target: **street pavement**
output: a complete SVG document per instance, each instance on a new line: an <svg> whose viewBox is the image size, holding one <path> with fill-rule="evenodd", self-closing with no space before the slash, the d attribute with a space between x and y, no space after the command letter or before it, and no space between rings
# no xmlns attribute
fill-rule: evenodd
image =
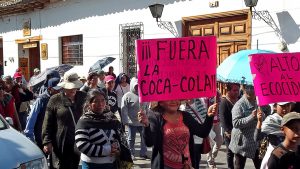
<svg viewBox="0 0 300 169"><path fill-rule="evenodd" d="M226 151L226 147L227 146L223 145L222 146L215 161L218 169L227 169ZM139 169L141 168L146 169L150 169L151 167L151 160L149 159L143 159L137 156L134 161L134 169ZM202 155L201 163L200 165L200 169L209 169L206 162L206 155ZM138 133L137 132L136 142L135 147L136 145L136 150L135 154L138 155L139 155L140 145L140 137ZM245 169L255 169L255 168L251 159L247 159L245 167ZM151 158L151 148L148 148L148 157Z"/></svg>

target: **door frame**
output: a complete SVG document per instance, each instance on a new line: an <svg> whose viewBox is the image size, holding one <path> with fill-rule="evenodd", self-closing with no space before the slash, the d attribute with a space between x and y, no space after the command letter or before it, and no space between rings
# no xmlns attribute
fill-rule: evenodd
<svg viewBox="0 0 300 169"><path fill-rule="evenodd" d="M251 44L252 22L251 11L248 9L244 9L242 10L228 11L224 12L208 14L195 16L183 17L182 20L182 37L188 36L192 36L192 31L191 33L190 27L193 25L197 25L197 23L206 23L211 25L214 24L214 31L213 35L217 37L217 40L218 46L224 43L237 42L246 42L247 49L251 49ZM245 28L245 33L240 35L236 34L237 35L227 36L222 36L220 32L220 27L222 26L218 24L220 23L227 19L235 19L234 18L242 20L240 21L245 21L244 30ZM234 49L234 52L237 52L238 49ZM212 22L213 20L217 22ZM239 26L241 25L236 25Z"/></svg>

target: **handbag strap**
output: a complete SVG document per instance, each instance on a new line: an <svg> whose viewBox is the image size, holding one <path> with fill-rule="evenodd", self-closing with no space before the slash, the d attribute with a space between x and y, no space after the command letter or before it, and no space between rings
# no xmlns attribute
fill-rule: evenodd
<svg viewBox="0 0 300 169"><path fill-rule="evenodd" d="M203 123L200 117L196 111L191 107L189 103L186 103L187 107L190 108L199 121L201 125L202 123L203 125Z"/></svg>
<svg viewBox="0 0 300 169"><path fill-rule="evenodd" d="M73 122L75 127L76 127L76 124L75 119L73 113L73 112L70 106L68 106L69 111L72 117Z"/></svg>
<svg viewBox="0 0 300 169"><path fill-rule="evenodd" d="M119 85L123 95L124 95L124 93L121 85Z"/></svg>

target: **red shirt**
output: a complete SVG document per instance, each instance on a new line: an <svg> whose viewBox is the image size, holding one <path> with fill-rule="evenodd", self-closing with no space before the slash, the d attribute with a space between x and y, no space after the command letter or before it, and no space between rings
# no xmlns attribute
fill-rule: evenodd
<svg viewBox="0 0 300 169"><path fill-rule="evenodd" d="M183 155L187 160L187 164L191 164L190 154L189 149L189 143L190 133L188 128L183 122L183 118L181 113L179 119L178 123L174 123L170 122L164 117L166 121L166 122L163 128L163 149L164 165L175 169L182 169L184 165L183 162Z"/></svg>
<svg viewBox="0 0 300 169"><path fill-rule="evenodd" d="M5 104L3 101L1 101L0 106L0 113L4 118L7 117L11 117L13 119L14 125L15 125L19 124L17 122L18 120L14 113L15 113L14 110L15 112L14 103L14 99L15 98L4 95L8 100L7 100Z"/></svg>

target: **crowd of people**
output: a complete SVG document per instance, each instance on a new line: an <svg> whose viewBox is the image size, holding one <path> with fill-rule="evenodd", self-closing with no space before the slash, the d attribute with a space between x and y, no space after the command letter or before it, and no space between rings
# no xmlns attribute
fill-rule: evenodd
<svg viewBox="0 0 300 169"><path fill-rule="evenodd" d="M121 72L117 77L113 71L113 67L109 67L109 72L100 71L88 73L87 78L77 76L77 72L68 72L61 78L57 71L50 71L47 75L41 86L30 86L23 77L22 72L19 68L13 76L3 76L0 80L0 112L2 116L13 118L13 127L23 133L39 147L49 158L50 169L77 169L80 163L83 169L92 169L96 168L107 169L132 168L134 159L138 156L145 159L150 158L147 154L147 147L152 147L151 168L156 169L199 169L202 154L207 154L207 166L211 169L217 169L216 160L222 144L225 143L227 151L227 164L229 169L244 169L247 157L252 159L256 169L292 169L300 168L300 114L298 102L280 102L270 105L258 107L253 86L230 83L226 84L226 93L223 97L219 91L216 96L211 98L204 97L185 100L178 100L158 101L147 103L139 103L138 79ZM135 144L137 131L141 137L140 153L136 155ZM33 78L38 75L40 69L35 69Z"/></svg>

